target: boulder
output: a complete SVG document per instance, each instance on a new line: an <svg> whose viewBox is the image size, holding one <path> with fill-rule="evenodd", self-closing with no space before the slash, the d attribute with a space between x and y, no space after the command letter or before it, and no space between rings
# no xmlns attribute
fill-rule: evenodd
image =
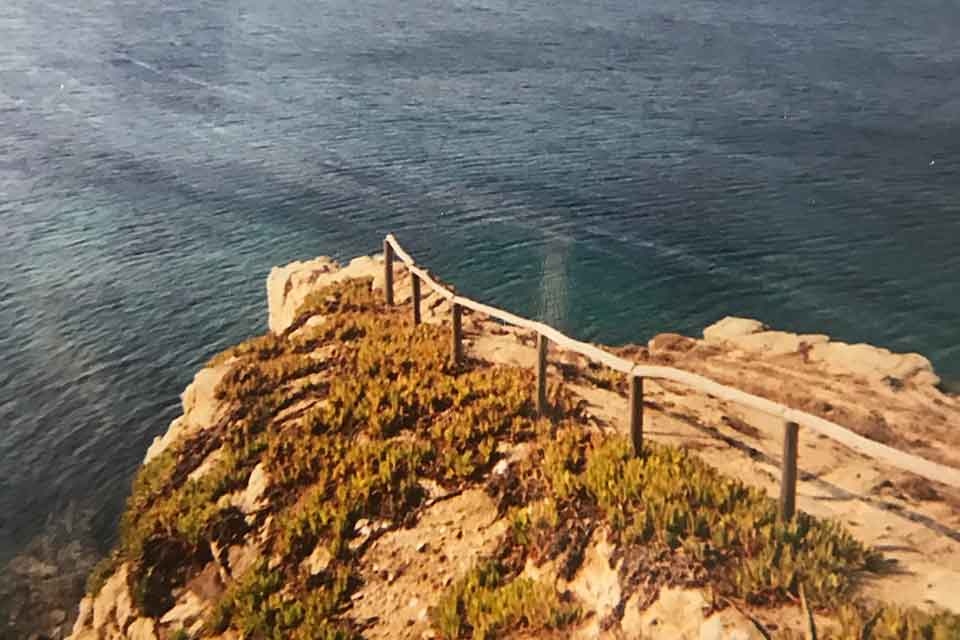
<svg viewBox="0 0 960 640"><path fill-rule="evenodd" d="M805 361L820 363L828 373L844 375L855 375L875 380L890 378L903 382L908 381L916 385L935 386L941 382L928 359L916 353L894 353L886 349L866 344L850 344L832 341L828 336L820 334L796 334L779 331L770 331L759 321L745 318L727 317L703 330L703 336L708 343L719 344L751 353L766 355L778 355L803 352ZM673 348L669 333L655 338L661 351ZM653 340L650 351L654 351Z"/></svg>
<svg viewBox="0 0 960 640"><path fill-rule="evenodd" d="M214 367L207 367L198 371L194 378L181 395L181 400L184 418L192 425L197 428L207 428L215 422L221 404L216 397L216 390L224 376L231 369L226 364Z"/></svg>
<svg viewBox="0 0 960 640"><path fill-rule="evenodd" d="M752 319L728 316L704 329L703 334L705 340L710 343L723 343L731 338L735 338L765 331L767 328L762 322Z"/></svg>
<svg viewBox="0 0 960 640"><path fill-rule="evenodd" d="M198 574L189 580L185 586L186 589L193 592L201 599L209 603L214 604L222 597L226 587L219 573L219 565L215 562L209 562Z"/></svg>

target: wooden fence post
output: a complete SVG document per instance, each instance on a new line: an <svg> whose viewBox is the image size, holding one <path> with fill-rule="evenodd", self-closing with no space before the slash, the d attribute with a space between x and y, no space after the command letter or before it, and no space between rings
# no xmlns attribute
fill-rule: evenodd
<svg viewBox="0 0 960 640"><path fill-rule="evenodd" d="M783 456L780 501L781 515L784 521L789 521L794 517L796 506L797 464L798 452L798 435L799 425L794 422L784 422Z"/></svg>
<svg viewBox="0 0 960 640"><path fill-rule="evenodd" d="M462 333L462 307L455 302L451 302L452 324L452 354L454 365L458 365L462 362L463 356Z"/></svg>
<svg viewBox="0 0 960 640"><path fill-rule="evenodd" d="M411 273L412 292L413 314L413 320L415 325L419 325L421 322L421 302L420 279L416 274Z"/></svg>
<svg viewBox="0 0 960 640"><path fill-rule="evenodd" d="M384 240L384 277L385 299L387 305L391 307L394 303L394 293L393 289L394 279L393 267L394 251L392 246L389 241Z"/></svg>
<svg viewBox="0 0 960 640"><path fill-rule="evenodd" d="M630 432L635 456L639 457L642 453L643 447L643 378L640 376L631 376L629 403L630 409Z"/></svg>
<svg viewBox="0 0 960 640"><path fill-rule="evenodd" d="M537 391L536 408L539 416L545 416L547 407L547 385L546 381L547 371L547 359L548 341L544 335L538 333L537 338L538 359L537 370Z"/></svg>

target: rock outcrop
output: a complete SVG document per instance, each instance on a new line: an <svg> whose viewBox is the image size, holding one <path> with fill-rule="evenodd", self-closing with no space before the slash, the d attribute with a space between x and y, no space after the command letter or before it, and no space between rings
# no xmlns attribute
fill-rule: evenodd
<svg viewBox="0 0 960 640"><path fill-rule="evenodd" d="M718 344L765 356L771 356L798 353L802 354L805 360L822 364L828 373L840 375L854 375L880 380L887 378L919 385L934 386L941 382L928 359L917 353L901 354L867 344L850 344L834 341L822 334L797 334L771 330L758 320L734 317L726 317L703 330L703 337L709 343Z"/></svg>
<svg viewBox="0 0 960 640"><path fill-rule="evenodd" d="M144 465L159 455L178 439L201 430L212 427L222 415L223 408L215 397L215 389L229 368L228 364L201 369L181 395L182 415L174 420L164 434L155 438L145 454Z"/></svg>
<svg viewBox="0 0 960 640"><path fill-rule="evenodd" d="M513 482L513 467L530 454L523 444L500 452L500 462L490 471L490 485L448 490L428 479L408 489L426 498L416 520L364 518L349 526L346 546L338 552L363 558L342 616L369 638L439 638L429 615L443 590L463 577L478 559L496 552L513 525L508 505L497 500L495 487ZM828 380L826 396L813 395L821 413L845 411L845 417L857 416L856 407L844 404L843 395L850 389L833 387L844 375L900 401L904 389L917 391L912 408L937 398L937 378L928 360L916 354L903 355L872 347L833 342L825 335L799 335L771 330L755 319L727 318L704 330L704 340L662 333L644 348L629 349L630 357L683 367L756 392L763 383L763 394L788 401L793 391ZM71 638L78 640L126 638L145 640L167 640L180 630L195 638L240 638L237 633L211 631L208 622L222 596L258 566L278 567L280 560L271 549L277 525L273 515L266 515L281 482L260 462L216 502L219 508L228 508L247 528L243 536L210 543L210 549L185 583L173 591L165 608L149 617L134 605L128 564L120 564L96 595L82 599ZM576 563L563 568L558 560L526 564L522 576L551 585L583 607L583 615L569 633L569 638L631 638L759 640L764 637L757 622L740 609L718 606L702 588L657 585L653 597L625 579L624 561L609 528L589 530ZM342 268L327 257L273 269L267 281L270 333L280 337L296 320L297 311L310 294L320 287L351 278L372 277L375 289L382 287L382 257L363 257ZM199 371L182 396L183 414L149 447L144 464L154 460L175 443L210 430L227 418L229 407L214 392L234 364L229 358ZM532 362L532 352L521 335L467 316L464 323L473 357L501 361ZM292 569L315 584L330 582L337 555L320 543L302 548ZM186 480L200 482L228 454L212 447L201 462L186 471ZM285 405L277 415L292 421L316 407L315 403ZM442 321L442 302L435 298L425 303L425 322ZM784 376L788 390L771 384L770 370ZM40 562L22 570L47 575L51 570ZM883 415L895 425L902 417L892 408ZM761 370L752 377L743 372L759 363ZM405 275L399 267L396 276L399 292ZM318 359L330 356L329 350L315 353ZM664 401L657 409L675 409ZM572 357L570 367L583 365ZM887 406L874 403L871 412Z"/></svg>
<svg viewBox="0 0 960 640"><path fill-rule="evenodd" d="M293 321L297 310L310 292L328 284L352 278L373 277L374 281L373 285L375 289L383 289L383 259L381 255L372 257L364 256L353 259L347 266L342 267L335 261L325 256L308 261L298 261L282 267L274 267L267 278L267 292L269 311L269 328L272 333L279 334L289 327Z"/></svg>

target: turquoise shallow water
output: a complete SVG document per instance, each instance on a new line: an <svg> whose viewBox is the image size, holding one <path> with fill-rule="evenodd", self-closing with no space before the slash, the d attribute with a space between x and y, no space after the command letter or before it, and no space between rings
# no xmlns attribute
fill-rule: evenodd
<svg viewBox="0 0 960 640"><path fill-rule="evenodd" d="M342 258L377 250L383 235L392 230L420 261L470 295L550 322L579 337L607 342L642 341L663 330L694 333L728 313L757 317L775 326L925 353L947 378L960 379L958 268L960 121L960 11L946 3L733 0L627 1L533 3L525 0L266 2L211 0L9 0L0 6L0 345L0 560L37 532L45 518L73 501L95 507L102 541L108 540L130 478L147 445L177 413L178 394L207 356L265 328L264 279L271 266L324 253Z"/></svg>

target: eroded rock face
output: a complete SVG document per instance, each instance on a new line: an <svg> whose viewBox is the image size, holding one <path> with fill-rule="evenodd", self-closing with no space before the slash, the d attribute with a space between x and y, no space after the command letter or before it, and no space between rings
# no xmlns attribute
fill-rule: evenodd
<svg viewBox="0 0 960 640"><path fill-rule="evenodd" d="M92 613L92 629L105 638L121 638L134 618L134 608L127 584L129 569L128 564L123 564L106 582L93 600Z"/></svg>
<svg viewBox="0 0 960 640"><path fill-rule="evenodd" d="M744 318L726 317L703 330L703 335L706 342L765 356L774 356L801 353L806 361L820 364L828 374L855 375L870 379L892 378L901 381L909 381L918 385L936 386L940 381L928 359L916 353L898 354L883 348L865 344L849 344L830 340L829 336L818 334L797 334L780 331L771 331L760 321Z"/></svg>
<svg viewBox="0 0 960 640"><path fill-rule="evenodd" d="M127 638L130 640L157 640L157 635L154 620L147 618L139 618L130 625L127 631Z"/></svg>
<svg viewBox="0 0 960 640"><path fill-rule="evenodd" d="M294 262L282 267L273 267L267 279L267 291L269 311L269 328L272 333L279 334L286 330L295 320L296 313L310 292L332 283L353 278L373 277L373 288L383 288L383 267L382 256L362 256L352 260L346 267L340 267L337 262L327 257L319 257L310 261Z"/></svg>
<svg viewBox="0 0 960 640"><path fill-rule="evenodd" d="M143 463L146 464L159 455L171 444L184 435L213 426L220 415L223 408L215 393L217 387L229 368L228 363L220 366L201 369L181 395L183 414L174 420L166 432L154 439L148 450Z"/></svg>
<svg viewBox="0 0 960 640"><path fill-rule="evenodd" d="M351 616L362 625L377 621L365 631L368 637L432 637L427 612L444 587L465 573L478 558L492 553L509 525L489 496L477 490L452 495L431 480L421 482L425 495L438 502L425 511L416 527L396 527L387 522L358 521L348 550L365 549L362 586L354 593ZM665 589L651 608L639 610L640 595L627 598L606 532L598 529L584 551L583 562L571 582L559 580L556 562L536 567L529 563L526 575L572 592L586 612L584 625L572 632L577 638L620 637L758 640L762 636L751 621L732 608L706 617L710 605L700 591ZM271 515L242 539L211 545L212 561L189 583L174 593L176 605L153 621L137 617L125 586L126 566L121 567L95 599L83 599L74 638L108 638L112 637L167 638L177 629L198 630L214 601L229 585L262 560L275 561L267 557ZM747 361L743 352L750 352L750 366L768 356L802 353L811 362L829 362L846 372L861 365L876 375L910 376L918 381L930 367L925 358L830 342L826 336L806 336L768 330L759 320L727 318L704 331L706 342L674 334L662 334L651 340L648 352L693 360L707 351L725 355L736 352L731 362ZM314 289L345 278L373 276L375 286L381 286L383 259L361 257L339 272L334 261L321 258L273 270L268 281L271 331L281 333L290 326L301 303ZM214 391L228 366L200 371L182 396L184 413L150 449L148 461L181 436L213 425L221 415ZM222 497L246 515L250 526L262 518L271 482L261 463L253 470L244 489ZM327 548L319 545L300 563L303 571L315 577L323 574L334 560ZM501 451L504 457L493 471L493 477L509 477L517 451ZM198 478L218 459L216 450L189 477ZM31 565L29 571L45 576L51 570L42 564ZM296 405L284 409L292 414L304 408ZM398 289L397 300L402 300L406 290ZM221 637L237 637L229 631Z"/></svg>
<svg viewBox="0 0 960 640"><path fill-rule="evenodd" d="M882 378L889 377L904 381L910 380L916 384L933 385L939 384L940 379L934 372L933 367L928 359L916 353L900 354L881 348L865 344L856 344L852 345L840 342L826 342L815 346L810 353L811 361L824 363L829 371L839 373L851 373L870 378Z"/></svg>
<svg viewBox="0 0 960 640"><path fill-rule="evenodd" d="M317 282L338 270L338 264L326 256L307 261L297 261L281 267L274 267L270 272L267 279L267 287L269 314L269 330L278 335L292 323L295 310L304 300L306 296Z"/></svg>

